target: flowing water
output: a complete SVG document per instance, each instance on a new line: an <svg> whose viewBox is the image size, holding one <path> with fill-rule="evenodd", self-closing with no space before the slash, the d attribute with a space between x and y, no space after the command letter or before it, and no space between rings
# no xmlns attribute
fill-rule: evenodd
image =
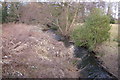
<svg viewBox="0 0 120 80"><path fill-rule="evenodd" d="M80 78L92 78L92 80L97 80L103 78L104 80L108 79L106 80L112 80L110 79L114 80L118 80L115 76L110 73L105 69L102 67L100 63L102 63L95 57L95 53L93 52L89 52L88 49L81 47L75 47L74 51L74 55L76 58L80 58L80 59L77 64L77 67L80 71ZM59 35L54 34L53 36L53 38L54 38L59 41L63 40L60 38L63 38ZM71 44L69 43L68 47L69 45L73 45L75 44ZM54 32L50 30L50 31L47 32L52 32L55 33Z"/></svg>
<svg viewBox="0 0 120 80"><path fill-rule="evenodd" d="M79 70L80 68L80 74L82 74L81 77L84 78L93 78L93 80L97 80L99 78L106 78L108 80L110 79L111 80L111 78L115 80L117 80L117 78L113 75L107 71L101 66L99 61L98 60L95 56L96 55L92 52L89 52L86 48L78 47L77 46L74 52L75 52L75 57L80 58L82 59L78 61L78 65L77 66Z"/></svg>

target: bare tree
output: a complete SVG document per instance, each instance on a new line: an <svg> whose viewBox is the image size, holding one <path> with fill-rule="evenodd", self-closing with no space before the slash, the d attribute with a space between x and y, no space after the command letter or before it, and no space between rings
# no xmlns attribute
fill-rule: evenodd
<svg viewBox="0 0 120 80"><path fill-rule="evenodd" d="M59 28L59 31L64 37L69 38L70 34L73 30L75 26L76 25L74 25L77 18L79 8L78 4L79 6L79 3L64 2L62 2L56 5L59 6L57 8L55 7L52 8L56 8L59 12L57 16L53 14L52 15L53 19L55 16L55 19L53 23L55 25Z"/></svg>
<svg viewBox="0 0 120 80"><path fill-rule="evenodd" d="M20 8L21 18L20 16L20 21L25 23L32 24L40 24L38 23L42 24L46 24L50 21L47 19L51 19L50 16L51 18L49 4L45 3L44 3L30 2L32 3L28 3Z"/></svg>

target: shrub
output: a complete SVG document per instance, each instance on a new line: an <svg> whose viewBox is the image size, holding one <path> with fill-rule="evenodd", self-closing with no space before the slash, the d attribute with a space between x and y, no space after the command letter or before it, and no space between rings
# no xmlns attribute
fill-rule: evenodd
<svg viewBox="0 0 120 80"><path fill-rule="evenodd" d="M104 14L100 9L96 8L94 9L93 9L91 13L89 15L84 24L84 25L81 26L73 31L72 38L75 42L76 45L79 46L83 46L88 47L89 50L93 50L96 46L98 44L102 43L102 42L107 40L109 37L109 31L111 27L109 23L110 23L110 21L109 17Z"/></svg>
<svg viewBox="0 0 120 80"><path fill-rule="evenodd" d="M110 17L110 22L111 24L115 24L115 20L111 15Z"/></svg>

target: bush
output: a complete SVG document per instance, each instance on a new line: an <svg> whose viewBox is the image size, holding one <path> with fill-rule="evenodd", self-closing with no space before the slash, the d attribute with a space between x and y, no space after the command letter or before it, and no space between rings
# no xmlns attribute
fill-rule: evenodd
<svg viewBox="0 0 120 80"><path fill-rule="evenodd" d="M111 24L115 24L115 20L113 19L111 19L110 22Z"/></svg>
<svg viewBox="0 0 120 80"><path fill-rule="evenodd" d="M115 24L115 20L111 15L110 17L110 22L111 24Z"/></svg>
<svg viewBox="0 0 120 80"><path fill-rule="evenodd" d="M92 10L92 11L86 20L84 24L84 25L81 26L73 31L72 38L75 42L76 45L79 46L83 46L88 47L89 50L93 50L96 46L98 44L102 43L102 42L107 40L109 37L109 31L111 27L109 23L110 23L110 21L109 17L104 14L100 9L96 8Z"/></svg>

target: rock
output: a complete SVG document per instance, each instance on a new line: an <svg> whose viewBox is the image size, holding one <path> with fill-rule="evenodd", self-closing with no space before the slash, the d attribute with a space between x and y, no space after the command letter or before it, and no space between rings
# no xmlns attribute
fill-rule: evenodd
<svg viewBox="0 0 120 80"><path fill-rule="evenodd" d="M60 52L57 51L56 53L58 54Z"/></svg>
<svg viewBox="0 0 120 80"><path fill-rule="evenodd" d="M41 45L44 43L40 42Z"/></svg>
<svg viewBox="0 0 120 80"><path fill-rule="evenodd" d="M16 72L13 72L13 76L18 78L22 78L23 76L24 75L20 72L18 71L14 71Z"/></svg>
<svg viewBox="0 0 120 80"><path fill-rule="evenodd" d="M47 48L48 52L50 49L51 48Z"/></svg>
<svg viewBox="0 0 120 80"><path fill-rule="evenodd" d="M30 67L33 69L37 69L37 67L33 66Z"/></svg>
<svg viewBox="0 0 120 80"><path fill-rule="evenodd" d="M11 64L12 61L10 60L2 60L2 63L5 64Z"/></svg>
<svg viewBox="0 0 120 80"><path fill-rule="evenodd" d="M54 47L53 48L54 50Z"/></svg>
<svg viewBox="0 0 120 80"><path fill-rule="evenodd" d="M3 56L3 59L7 59L9 57L7 56Z"/></svg>

